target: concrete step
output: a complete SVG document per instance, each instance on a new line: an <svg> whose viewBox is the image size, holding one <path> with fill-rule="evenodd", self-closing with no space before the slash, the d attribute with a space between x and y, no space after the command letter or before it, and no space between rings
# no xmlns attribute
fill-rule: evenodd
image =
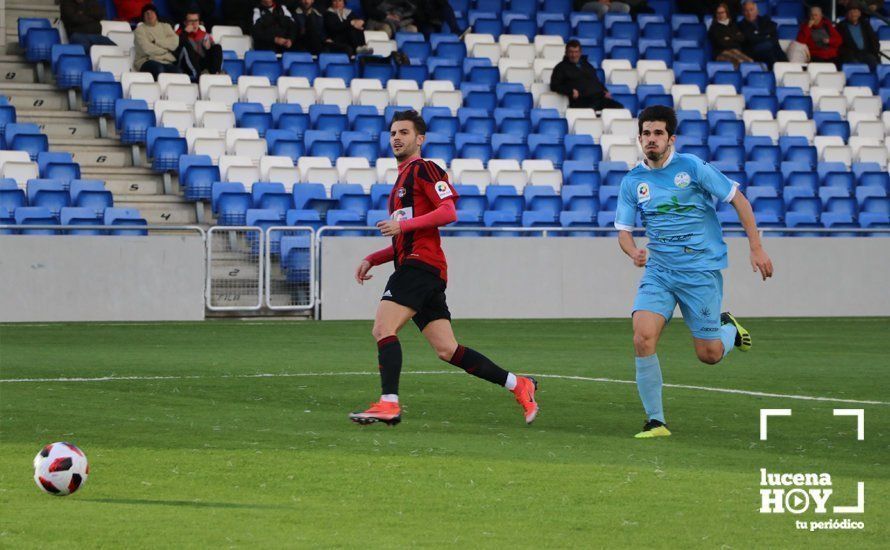
<svg viewBox="0 0 890 550"><path fill-rule="evenodd" d="M68 97L66 92L59 89L54 84L41 84L7 83L0 83L0 94L7 96L10 102L17 110L46 111L68 111Z"/></svg>
<svg viewBox="0 0 890 550"><path fill-rule="evenodd" d="M99 137L99 123L97 118L89 116L85 113L76 111L36 111L35 110L17 110L17 119L22 122L30 122L38 124L43 132L54 142L56 138L63 139L94 139ZM113 131L113 124L109 129Z"/></svg>
<svg viewBox="0 0 890 550"><path fill-rule="evenodd" d="M113 193L116 198L119 194L138 195L164 196L163 177L148 169L137 167L120 168L92 165L94 166L82 166L81 172L83 178L104 180L107 189Z"/></svg>
<svg viewBox="0 0 890 550"><path fill-rule="evenodd" d="M21 56L5 55L0 57L0 84L5 83L33 83L37 82L37 73L34 65L26 62Z"/></svg>
<svg viewBox="0 0 890 550"><path fill-rule="evenodd" d="M186 201L178 196L115 195L115 206L125 208L135 208L139 210L142 216L150 225L191 225L197 223L197 218L194 204Z"/></svg>
<svg viewBox="0 0 890 550"><path fill-rule="evenodd" d="M81 168L89 166L124 168L133 166L131 147L123 145L117 139L105 138L66 138L50 137L50 150L66 151L72 153L75 161L81 164Z"/></svg>

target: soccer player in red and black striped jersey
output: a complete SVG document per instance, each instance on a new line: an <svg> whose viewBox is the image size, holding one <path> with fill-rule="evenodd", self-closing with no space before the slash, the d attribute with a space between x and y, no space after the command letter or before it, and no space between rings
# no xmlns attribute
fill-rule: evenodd
<svg viewBox="0 0 890 550"><path fill-rule="evenodd" d="M398 163L399 174L389 199L390 220L378 222L377 226L383 236L392 237L392 245L363 258L354 276L359 284L371 278L368 271L374 266L393 261L396 269L387 284L377 311L372 333L378 344L378 361L382 387L382 397L367 410L350 414L350 419L361 424L383 422L393 425L401 421L398 387L402 363L402 352L397 333L409 320L413 320L440 358L480 378L509 389L523 408L526 423L532 423L539 410L535 397L537 383L533 378L515 375L501 368L479 352L459 344L454 335L446 302L447 263L443 252L438 228L456 220L456 200L458 196L445 171L433 162L421 158L420 149L425 139L426 125L422 117L414 110L395 113L390 126L390 144Z"/></svg>

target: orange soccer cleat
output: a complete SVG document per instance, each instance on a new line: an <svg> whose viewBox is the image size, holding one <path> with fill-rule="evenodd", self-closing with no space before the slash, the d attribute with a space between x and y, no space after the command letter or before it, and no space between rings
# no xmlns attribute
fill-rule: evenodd
<svg viewBox="0 0 890 550"><path fill-rule="evenodd" d="M363 425L372 424L378 422L383 422L391 426L398 424L401 420L400 412L401 412L398 402L381 401L371 403L371 407L364 411L350 413L349 417L352 421Z"/></svg>
<svg viewBox="0 0 890 550"><path fill-rule="evenodd" d="M525 420L527 424L531 424L535 419L539 411L539 407L534 397L537 387L537 383L535 378L521 376L517 378L516 387L512 390L518 403L522 406L524 410Z"/></svg>

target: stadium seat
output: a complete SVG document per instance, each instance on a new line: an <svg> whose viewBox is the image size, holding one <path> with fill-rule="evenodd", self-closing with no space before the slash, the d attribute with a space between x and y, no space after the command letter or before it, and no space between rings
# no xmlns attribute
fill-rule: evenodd
<svg viewBox="0 0 890 550"><path fill-rule="evenodd" d="M59 221L48 208L37 206L15 208L15 223L20 226L39 225L58 225ZM18 231L23 235L54 235L59 233L54 229L25 229L23 228Z"/></svg>

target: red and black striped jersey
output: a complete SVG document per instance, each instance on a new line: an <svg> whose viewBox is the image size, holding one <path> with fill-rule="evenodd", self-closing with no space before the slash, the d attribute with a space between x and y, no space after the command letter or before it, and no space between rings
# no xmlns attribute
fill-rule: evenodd
<svg viewBox="0 0 890 550"><path fill-rule="evenodd" d="M391 219L401 221L424 215L434 211L443 201L450 200L456 201L458 194L449 181L447 173L434 162L420 158L415 158L406 161L399 165L399 174L389 198L389 211ZM447 262L441 246L440 234L437 227L431 227L400 234L393 238L394 264L396 269L403 265L411 265L434 273L447 282Z"/></svg>

